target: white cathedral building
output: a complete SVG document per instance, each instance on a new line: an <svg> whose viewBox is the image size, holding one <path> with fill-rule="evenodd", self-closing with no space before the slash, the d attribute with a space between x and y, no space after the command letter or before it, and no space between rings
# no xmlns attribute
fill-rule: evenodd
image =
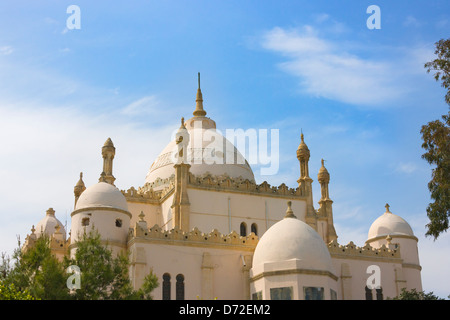
<svg viewBox="0 0 450 320"><path fill-rule="evenodd" d="M56 217L53 208L48 209L44 218L33 227L23 247L30 247L43 232L50 236L52 252L59 258L76 250L78 238L95 227L104 243L115 252L126 251L131 256L130 276L135 289L140 288L146 275L152 270L158 276L160 286L153 291L154 299L172 300L189 299L269 300L280 299L306 300L310 299L341 300L384 299L397 296L402 288L422 290L420 266L417 239L408 223L398 215L391 213L388 204L385 212L371 224L365 244L359 247L352 242L345 245L339 244L333 221L332 201L329 192L330 175L322 162L317 178L322 190L318 209L314 208L311 177L309 171L310 152L302 134L300 144L296 152L300 167L297 187L271 186L267 182L257 183L251 168L233 144L216 130L216 123L205 114L201 89L199 85L193 117L182 122L175 137L151 165L143 186L122 191L114 186L113 164L116 148L109 138L102 147L103 169L98 183L86 188L81 176L74 189L75 206L71 216L71 228L68 238L63 225ZM198 141L196 137L213 134L216 148L211 156L215 161L203 158L211 146L211 139ZM379 276L377 286L367 285L372 270L374 276ZM235 159L230 162L216 160Z"/></svg>

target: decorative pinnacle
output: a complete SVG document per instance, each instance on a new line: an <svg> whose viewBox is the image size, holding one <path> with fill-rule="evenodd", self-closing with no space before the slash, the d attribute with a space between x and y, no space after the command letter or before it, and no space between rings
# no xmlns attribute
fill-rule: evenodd
<svg viewBox="0 0 450 320"><path fill-rule="evenodd" d="M389 209L390 208L389 204L386 203L385 207L386 209L386 213L391 213Z"/></svg>
<svg viewBox="0 0 450 320"><path fill-rule="evenodd" d="M110 137L105 141L104 146L107 147L114 147L114 145Z"/></svg>
<svg viewBox="0 0 450 320"><path fill-rule="evenodd" d="M293 211L291 207L292 203L293 202L289 201L287 203L288 207L284 218L296 218L296 217L293 213Z"/></svg>
<svg viewBox="0 0 450 320"><path fill-rule="evenodd" d="M144 214L142 210L141 213L139 215L140 221L144 221L145 214Z"/></svg>
<svg viewBox="0 0 450 320"><path fill-rule="evenodd" d="M206 115L206 111L203 108L203 101L202 94L200 86L200 71L198 74L198 87L196 99L196 108L193 113L194 116L204 116Z"/></svg>

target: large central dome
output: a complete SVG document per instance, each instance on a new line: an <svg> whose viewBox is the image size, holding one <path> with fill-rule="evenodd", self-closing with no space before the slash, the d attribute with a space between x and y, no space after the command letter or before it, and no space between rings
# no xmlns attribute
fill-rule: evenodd
<svg viewBox="0 0 450 320"><path fill-rule="evenodd" d="M190 172L196 175L200 175L209 174L217 176L222 175L227 175L232 178L241 178L254 182L254 174L248 163L236 147L219 132L216 129L216 123L211 119L206 116L206 112L203 108L203 100L200 85L197 92L196 108L193 113L194 117L186 121L182 120L180 130L188 133L188 142L185 147L186 153L186 163L191 164ZM152 164L146 177L146 183L152 183L160 179L164 180L175 174L174 164L176 163L179 150L179 146L175 137L164 149Z"/></svg>

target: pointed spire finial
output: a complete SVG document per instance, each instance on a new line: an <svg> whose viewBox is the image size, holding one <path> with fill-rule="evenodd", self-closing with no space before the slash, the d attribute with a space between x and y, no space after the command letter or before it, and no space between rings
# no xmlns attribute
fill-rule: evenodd
<svg viewBox="0 0 450 320"><path fill-rule="evenodd" d="M196 99L196 108L193 113L194 116L204 116L206 115L206 111L203 108L203 102L202 93L200 87L200 71L198 74L198 87Z"/></svg>
<svg viewBox="0 0 450 320"><path fill-rule="evenodd" d="M386 203L385 208L386 208L386 212L389 213L391 213L389 209L390 208L389 204Z"/></svg>
<svg viewBox="0 0 450 320"><path fill-rule="evenodd" d="M296 218L296 217L293 213L293 211L291 207L292 203L293 202L289 201L287 203L288 207L284 218Z"/></svg>

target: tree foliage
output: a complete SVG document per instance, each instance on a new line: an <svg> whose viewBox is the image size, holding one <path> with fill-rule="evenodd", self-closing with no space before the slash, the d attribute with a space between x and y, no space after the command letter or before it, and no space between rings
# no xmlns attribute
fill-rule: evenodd
<svg viewBox="0 0 450 320"><path fill-rule="evenodd" d="M446 300L433 294L433 292L426 293L423 291L418 291L415 289L413 289L409 291L404 288L402 288L402 290L399 296L393 298L393 300Z"/></svg>
<svg viewBox="0 0 450 320"><path fill-rule="evenodd" d="M425 67L428 73L435 71L434 77L436 81L442 80L442 87L448 90L445 96L445 101L450 104L450 46L450 39L442 39L435 43L436 48L434 53L437 55L437 59L426 63Z"/></svg>
<svg viewBox="0 0 450 320"><path fill-rule="evenodd" d="M63 261L59 261L51 252L49 245L50 239L44 235L38 238L34 246L24 251L19 248L15 250L13 257L15 261L14 266L10 266L7 258L2 254L2 268L3 272L0 276L1 289L5 294L0 293L0 299L5 298L18 299L27 298L47 300L62 300L66 299L81 300L120 300L131 299L135 300L152 299L151 293L159 285L157 276L152 271L146 276L142 287L136 291L133 287L128 272L130 264L127 253L114 255L107 246L102 244L100 236L95 230L88 234L84 234L81 240L77 242L75 254L70 258L66 256ZM66 282L71 274L66 272L67 268L72 265L78 266L80 273L80 289L69 289Z"/></svg>
<svg viewBox="0 0 450 320"><path fill-rule="evenodd" d="M49 237L44 234L36 240L34 248L24 251L19 248L15 250L13 256L15 263L14 267L10 269L8 274L5 276L4 283L9 286L14 286L17 290L27 292L36 299L57 299L59 300L68 298L68 292L64 282L66 277L64 267L51 252L49 245L50 241Z"/></svg>
<svg viewBox="0 0 450 320"><path fill-rule="evenodd" d="M450 206L450 190L449 186L450 178L450 108L448 113L442 116L443 121L439 120L432 121L427 124L422 126L421 131L423 142L422 147L426 152L421 156L431 165L435 167L432 170L432 178L428 184L428 188L431 194L432 201L427 208L427 214L430 221L427 225L426 236L433 236L436 240L440 234L449 228ZM442 81L442 86L448 90L445 96L445 100L450 106L450 39L444 40L442 39L436 43L436 51L437 59L425 64L426 72L436 71L434 78L438 81Z"/></svg>

